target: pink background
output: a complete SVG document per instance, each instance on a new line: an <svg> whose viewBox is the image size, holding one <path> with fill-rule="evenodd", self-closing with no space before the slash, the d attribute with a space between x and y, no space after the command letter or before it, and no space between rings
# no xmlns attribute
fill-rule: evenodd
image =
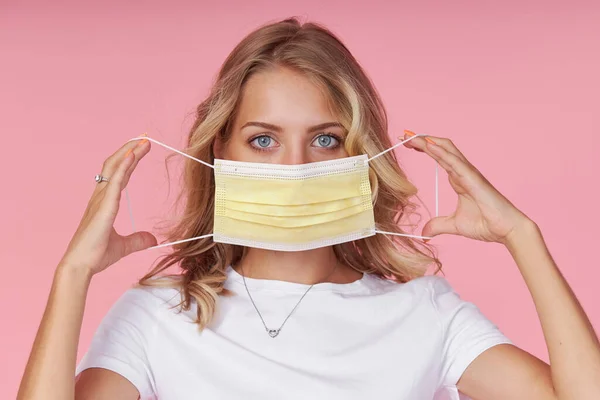
<svg viewBox="0 0 600 400"><path fill-rule="evenodd" d="M0 82L0 130L4 150L1 158L3 227L0 240L3 266L0 284L0 355L0 399L14 398L43 311L55 267L79 221L104 159L129 138L144 133L179 148L192 120L189 114L205 95L222 61L241 37L264 22L297 14L323 23L339 34L373 79L388 108L392 134L400 134L403 129L452 138L462 151L503 193L541 226L549 248L598 330L600 326L599 278L596 227L600 222L598 206L600 55L599 3L569 2L569 6L547 2L448 2L428 3L375 1L349 6L347 1L326 2L320 0L289 3L232 1L161 4L157 2L76 4L56 2L24 6L0 2L0 47L2 51ZM463 297L476 303L516 344L547 361L547 355L540 326L529 294L508 252L500 246L456 237L439 237L432 242L439 246L447 277ZM135 173L129 188L138 227L149 229L169 213L167 206L174 197L178 181L172 177L170 193L163 162L166 151L157 145ZM158 251L134 254L95 277L89 295L79 351L81 357L104 313L120 294L150 267ZM433 162L421 154L398 150L403 165L422 191L422 197L433 213ZM440 214L452 211L456 199L443 174L440 181ZM125 206L116 225L123 234L131 230Z"/></svg>

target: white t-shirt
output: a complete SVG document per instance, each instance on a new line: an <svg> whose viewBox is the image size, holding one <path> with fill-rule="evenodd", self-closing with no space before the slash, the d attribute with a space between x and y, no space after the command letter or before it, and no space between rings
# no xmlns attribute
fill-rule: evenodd
<svg viewBox="0 0 600 400"><path fill-rule="evenodd" d="M99 367L114 371L129 380L138 390L142 399L180 400L193 399L255 399L260 400L303 399L351 400L378 399L456 400L460 398L456 383L467 366L486 349L501 343L512 343L474 305L461 299L443 277L426 276L401 284L366 274L359 280L348 284L320 283L311 288L275 339L269 336L247 294L241 275L229 266L225 287L235 292L236 296L220 297L217 314L208 328L201 332L193 322L197 308L182 312L172 306L180 301L178 290L161 288L136 288L126 291L106 315L95 334L90 347L77 368L76 373L92 367ZM246 278L248 288L269 328L278 328L306 290L309 285L281 281Z"/></svg>

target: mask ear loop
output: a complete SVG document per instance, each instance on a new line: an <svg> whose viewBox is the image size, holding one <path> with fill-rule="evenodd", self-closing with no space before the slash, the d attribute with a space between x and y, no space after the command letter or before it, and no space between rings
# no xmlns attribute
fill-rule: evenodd
<svg viewBox="0 0 600 400"><path fill-rule="evenodd" d="M417 134L407 139L402 141L381 152L370 158L366 160L367 163L376 158L390 151L417 137L423 137L428 135L421 134ZM394 232L390 232L375 230L375 232L380 234L397 236L417 238L420 239L432 239L433 237L424 236L398 233ZM435 166L435 216L438 216L439 193L438 188L438 165L436 161Z"/></svg>
<svg viewBox="0 0 600 400"><path fill-rule="evenodd" d="M148 140L159 145L202 164L212 169L214 169L213 165L201 160L165 144L157 140L151 138L147 136L142 136L140 137L132 138L127 142L138 140ZM147 248L146 250L150 249L154 249L191 241L212 237L213 233L196 237L184 239L172 242L160 244ZM131 204L129 195L126 187L125 189L126 197L130 218L132 225L134 233L135 231L135 225L133 217Z"/></svg>
<svg viewBox="0 0 600 400"><path fill-rule="evenodd" d="M192 156L147 136L143 136L130 139L127 141L143 140L145 139L162 146L168 149L193 160L202 164L212 169L215 169L213 165ZM209 234L200 236L157 245L147 248L152 249L164 247L186 242L212 237L214 234ZM406 140L402 141L378 154L366 160L367 163L372 160L392 150L417 137L424 136L428 136L423 134L417 134ZM432 237L381 231L375 229L375 233L398 236L410 237L422 239L432 239ZM438 215L438 167L436 162L435 167L435 198L436 218ZM125 188L126 196L130 218L134 232L135 230L135 225L133 217L131 203L127 188Z"/></svg>
<svg viewBox="0 0 600 400"><path fill-rule="evenodd" d="M186 157L191 159L204 165L214 170L214 166L202 160L196 158L192 156L174 148L163 143L157 140L151 138L147 136L141 136L139 137L133 138L129 140L128 141L128 142L138 140L143 140L145 139L162 146L168 149Z"/></svg>

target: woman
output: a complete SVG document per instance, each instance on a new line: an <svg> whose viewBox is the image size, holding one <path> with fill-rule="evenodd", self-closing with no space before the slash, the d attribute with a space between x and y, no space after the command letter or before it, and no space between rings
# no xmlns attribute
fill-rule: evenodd
<svg viewBox="0 0 600 400"><path fill-rule="evenodd" d="M100 180L77 230L57 268L49 300L21 385L18 399L196 399L307 399L458 399L459 391L475 399L600 399L600 350L595 332L547 250L536 224L504 198L468 161L448 138L411 136L405 146L433 157L446 172L460 199L453 215L433 218L423 229L423 237L451 234L503 244L512 255L534 299L550 355L550 366L515 346L470 303L462 301L442 277L423 276L428 265L442 266L427 243L404 234L399 223L415 211L410 199L417 192L399 168L392 151L381 154L390 146L384 109L372 84L344 45L324 28L291 19L262 27L245 38L226 60L210 95L199 107L186 152L202 162L186 161L184 193L185 211L168 239L203 238L179 243L136 287L126 292L105 317L83 361L76 367L76 352L86 295L92 277L126 255L156 245L156 238L146 231L122 237L112 228L122 191L140 160L151 150L149 140L129 141L105 161L101 173L108 181ZM299 251L278 251L260 241L270 224L246 225L257 229L233 229L232 235L251 235L257 246L242 246L217 239L216 208L224 205L214 199L220 185L210 168L216 159L285 172L305 171L362 154L370 156L367 189L372 194L368 206L381 233L350 240L306 246L304 233L289 236L306 249ZM299 206L294 200L322 195L307 178L306 189L271 207L281 213L254 213L258 221L273 221L279 232L322 233L321 224L294 225L311 206L309 200ZM181 267L181 274L158 277L173 264ZM259 197L261 191L250 185L245 188ZM241 203L250 195L241 190ZM323 202L323 215L332 215ZM326 181L337 186L341 179ZM308 218L321 218L313 211ZM278 184L264 182L271 189Z"/></svg>

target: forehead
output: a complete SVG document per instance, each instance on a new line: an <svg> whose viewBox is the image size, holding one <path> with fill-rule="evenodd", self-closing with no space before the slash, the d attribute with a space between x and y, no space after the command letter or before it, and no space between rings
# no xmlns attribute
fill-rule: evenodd
<svg viewBox="0 0 600 400"><path fill-rule="evenodd" d="M278 68L256 73L247 80L243 89L237 116L238 125L250 120L257 120L276 124L283 127L306 126L312 126L323 122L336 120L328 106L328 98L326 93L306 76L299 72L286 68Z"/></svg>

